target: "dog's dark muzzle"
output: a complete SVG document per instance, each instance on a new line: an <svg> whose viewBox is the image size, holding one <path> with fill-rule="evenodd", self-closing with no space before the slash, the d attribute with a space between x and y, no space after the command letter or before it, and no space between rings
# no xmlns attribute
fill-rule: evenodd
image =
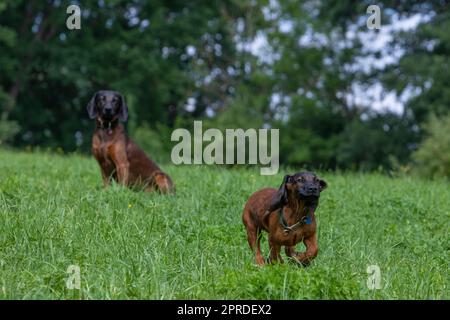
<svg viewBox="0 0 450 320"><path fill-rule="evenodd" d="M320 192L318 187L316 186L306 186L299 190L299 197L302 198L317 198L320 196Z"/></svg>
<svg viewBox="0 0 450 320"><path fill-rule="evenodd" d="M109 120L113 118L114 114L113 108L110 108L106 107L102 110L102 112L103 110L102 115L104 119L109 119Z"/></svg>

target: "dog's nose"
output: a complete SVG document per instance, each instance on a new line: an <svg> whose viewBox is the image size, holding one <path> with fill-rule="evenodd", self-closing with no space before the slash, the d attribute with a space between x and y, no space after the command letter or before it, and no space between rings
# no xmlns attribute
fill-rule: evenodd
<svg viewBox="0 0 450 320"><path fill-rule="evenodd" d="M112 107L105 107L104 109L105 113L110 114L112 111Z"/></svg>
<svg viewBox="0 0 450 320"><path fill-rule="evenodd" d="M309 186L308 191L311 193L316 193L318 190L318 188L314 186L310 187Z"/></svg>

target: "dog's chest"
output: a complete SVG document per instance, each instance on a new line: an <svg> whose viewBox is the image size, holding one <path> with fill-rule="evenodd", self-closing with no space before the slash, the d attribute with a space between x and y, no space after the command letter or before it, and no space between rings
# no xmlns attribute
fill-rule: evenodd
<svg viewBox="0 0 450 320"><path fill-rule="evenodd" d="M112 149L115 142L114 140L105 133L104 132L102 137L102 134L98 134L94 136L93 141L92 147L94 156L100 161L103 162L110 162L112 157Z"/></svg>
<svg viewBox="0 0 450 320"><path fill-rule="evenodd" d="M314 233L316 228L315 222L310 223L312 224L307 224L303 225L297 229L286 233L282 227L276 229L275 236L276 240L282 245L287 246L293 246L307 238L311 237Z"/></svg>

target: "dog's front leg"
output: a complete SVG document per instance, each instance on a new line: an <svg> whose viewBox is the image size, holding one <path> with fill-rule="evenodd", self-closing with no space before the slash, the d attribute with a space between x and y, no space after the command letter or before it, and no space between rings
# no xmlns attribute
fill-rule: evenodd
<svg viewBox="0 0 450 320"><path fill-rule="evenodd" d="M119 183L125 186L127 186L129 181L129 163L125 148L125 147L120 146L114 148L111 153L111 157L115 165L117 174L117 178Z"/></svg>
<svg viewBox="0 0 450 320"><path fill-rule="evenodd" d="M111 178L109 173L102 167L101 166L101 171L104 187L109 187L111 183Z"/></svg>
<svg viewBox="0 0 450 320"><path fill-rule="evenodd" d="M285 249L286 256L290 257L294 257L297 253L295 250L295 246L286 246Z"/></svg>
<svg viewBox="0 0 450 320"><path fill-rule="evenodd" d="M123 185L126 186L128 186L129 178L129 165L128 161L123 161L125 162L118 162L120 163L116 165L117 170L117 174L118 182Z"/></svg>
<svg viewBox="0 0 450 320"><path fill-rule="evenodd" d="M304 243L306 247L306 251L298 254L295 257L298 261L304 265L307 265L317 256L318 252L318 247L316 234L314 233L311 237L304 239Z"/></svg>
<svg viewBox="0 0 450 320"><path fill-rule="evenodd" d="M269 259L269 263L273 263L277 261L278 261L283 264L283 260L280 253L281 247L277 242L271 239L269 239L269 244L270 252Z"/></svg>
<svg viewBox="0 0 450 320"><path fill-rule="evenodd" d="M103 183L105 187L111 186L110 185L111 181L111 177L113 173L114 169L114 165L108 160L103 157L100 153L95 150L94 151L94 155L100 167Z"/></svg>

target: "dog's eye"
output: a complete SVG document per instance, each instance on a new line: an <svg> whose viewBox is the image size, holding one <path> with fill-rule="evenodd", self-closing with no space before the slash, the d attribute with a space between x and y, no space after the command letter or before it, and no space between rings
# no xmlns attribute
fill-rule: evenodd
<svg viewBox="0 0 450 320"><path fill-rule="evenodd" d="M302 183L305 182L305 179L302 177L297 180L297 181Z"/></svg>

